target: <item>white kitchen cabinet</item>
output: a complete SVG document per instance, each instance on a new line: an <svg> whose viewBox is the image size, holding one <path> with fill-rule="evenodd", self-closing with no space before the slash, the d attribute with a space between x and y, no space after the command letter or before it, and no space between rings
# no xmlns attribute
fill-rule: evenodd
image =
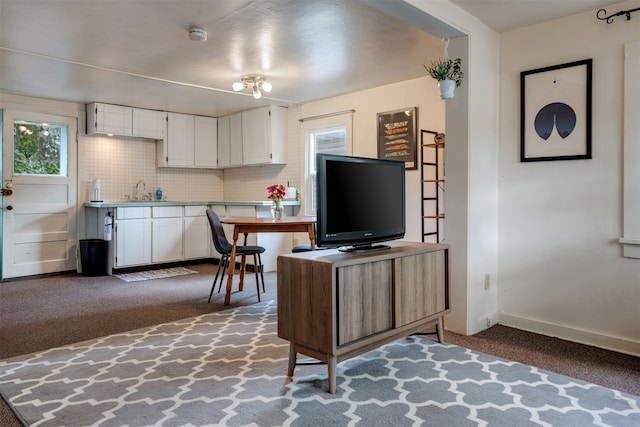
<svg viewBox="0 0 640 427"><path fill-rule="evenodd" d="M150 207L132 207L130 208L117 208L116 212L115 231L114 235L115 241L115 260L114 265L116 268L148 264L151 263L151 232Z"/></svg>
<svg viewBox="0 0 640 427"><path fill-rule="evenodd" d="M128 136L132 136L132 108L123 106L98 103L93 103L86 106L87 119L86 134L107 134Z"/></svg>
<svg viewBox="0 0 640 427"><path fill-rule="evenodd" d="M215 118L175 113L167 113L167 125L166 138L158 144L158 166L170 167L201 168L217 168L217 119Z"/></svg>
<svg viewBox="0 0 640 427"><path fill-rule="evenodd" d="M178 261L183 260L183 229L182 206L155 206L150 209L152 209L152 257L151 262L156 263Z"/></svg>
<svg viewBox="0 0 640 427"><path fill-rule="evenodd" d="M219 118L218 127L218 168L243 166L243 113L237 113Z"/></svg>
<svg viewBox="0 0 640 427"><path fill-rule="evenodd" d="M132 108L132 136L156 139L164 139L165 137L167 113L160 111Z"/></svg>
<svg viewBox="0 0 640 427"><path fill-rule="evenodd" d="M217 165L218 168L224 168L230 166L230 116L225 116L218 118L218 130Z"/></svg>
<svg viewBox="0 0 640 427"><path fill-rule="evenodd" d="M183 236L183 251L184 259L192 259L211 258L212 249L212 241L210 228L206 214L207 206L184 206L184 212L183 223L184 227Z"/></svg>
<svg viewBox="0 0 640 427"><path fill-rule="evenodd" d="M230 166L241 166L243 163L243 145L242 141L243 135L243 117L242 112L230 115L229 138Z"/></svg>
<svg viewBox="0 0 640 427"><path fill-rule="evenodd" d="M248 110L228 116L223 117L219 119L218 134L218 168L232 167L237 166L267 164L286 164L287 156L287 109L283 107L270 106Z"/></svg>
<svg viewBox="0 0 640 427"><path fill-rule="evenodd" d="M217 160L217 119L209 117L195 116L194 121L194 166L201 168L216 168L218 163Z"/></svg>
<svg viewBox="0 0 640 427"><path fill-rule="evenodd" d="M243 165L266 164L286 164L287 156L287 109L283 107L271 106L244 111L242 113L242 127L243 135L242 139Z"/></svg>
<svg viewBox="0 0 640 427"><path fill-rule="evenodd" d="M173 113L167 113L167 125L166 138L158 144L158 166L179 167L193 167L194 157L194 116L185 114Z"/></svg>
<svg viewBox="0 0 640 427"><path fill-rule="evenodd" d="M163 139L165 135L166 121L166 113L159 111L142 109L123 106L99 103L93 103L86 106L87 118L87 134L108 134L121 136L147 138L154 139Z"/></svg>

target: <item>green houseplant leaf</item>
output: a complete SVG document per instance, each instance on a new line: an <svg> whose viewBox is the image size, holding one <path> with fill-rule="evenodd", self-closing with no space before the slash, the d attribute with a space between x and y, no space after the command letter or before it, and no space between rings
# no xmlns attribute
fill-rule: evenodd
<svg viewBox="0 0 640 427"><path fill-rule="evenodd" d="M454 80L456 83L456 87L460 87L464 75L461 69L461 58L456 58L455 60L449 59L438 59L433 61L427 65L426 63L423 65L428 75L438 81L445 80Z"/></svg>

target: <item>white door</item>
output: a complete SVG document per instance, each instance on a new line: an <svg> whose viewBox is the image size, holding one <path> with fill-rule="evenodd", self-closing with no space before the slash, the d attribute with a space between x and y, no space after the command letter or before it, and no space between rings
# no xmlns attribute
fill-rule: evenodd
<svg viewBox="0 0 640 427"><path fill-rule="evenodd" d="M3 125L3 205L2 278L8 278L64 271L75 270L77 265L76 234L77 186L77 118L5 110Z"/></svg>

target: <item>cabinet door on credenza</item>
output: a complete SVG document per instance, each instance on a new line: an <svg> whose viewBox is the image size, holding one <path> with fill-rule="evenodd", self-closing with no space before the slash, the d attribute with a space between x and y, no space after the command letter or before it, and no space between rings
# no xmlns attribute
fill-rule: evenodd
<svg viewBox="0 0 640 427"><path fill-rule="evenodd" d="M441 250L412 256L397 258L395 268L395 300L396 308L395 312L396 322L395 327L399 327L436 314L446 309L446 301L445 282L446 268L445 251Z"/></svg>
<svg viewBox="0 0 640 427"><path fill-rule="evenodd" d="M392 328L392 283L393 279L392 272L392 260L386 260L373 263L366 263L337 268L337 303L338 341L336 345L340 346L367 336L375 334Z"/></svg>

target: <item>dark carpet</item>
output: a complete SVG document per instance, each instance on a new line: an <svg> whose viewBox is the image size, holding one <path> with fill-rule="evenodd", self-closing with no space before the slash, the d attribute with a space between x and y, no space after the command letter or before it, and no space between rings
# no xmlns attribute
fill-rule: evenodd
<svg viewBox="0 0 640 427"><path fill-rule="evenodd" d="M200 274L139 282L127 283L113 277L85 277L73 274L0 283L0 359L7 358L99 337L218 311L227 308L222 304L224 295L215 293L211 304L207 300L216 266L212 263L188 266ZM461 336L450 332L445 333L446 342L548 370L639 396L640 392L640 358L530 333L498 325L472 337ZM254 278L250 274L243 292L233 291L230 308L257 303ZM277 300L275 272L265 275L267 291L261 295L262 301ZM0 407L0 426L20 426L20 424L3 401Z"/></svg>

